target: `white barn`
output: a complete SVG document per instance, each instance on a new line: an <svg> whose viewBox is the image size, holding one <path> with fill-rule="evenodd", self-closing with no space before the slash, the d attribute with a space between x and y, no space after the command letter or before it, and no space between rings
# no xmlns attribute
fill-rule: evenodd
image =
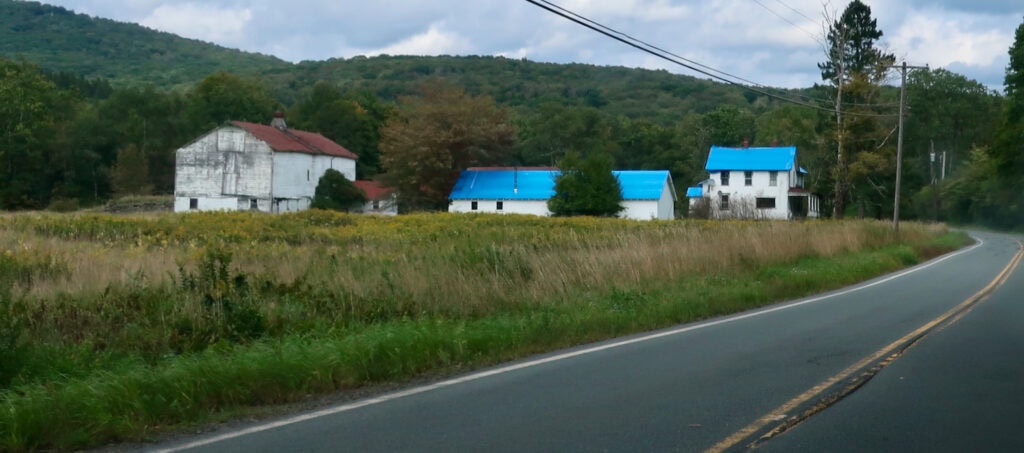
<svg viewBox="0 0 1024 453"><path fill-rule="evenodd" d="M335 169L351 181L356 181L356 162L358 156L320 134L287 128L282 115L276 114L271 126L237 121L233 121L207 133L176 151L175 190L174 212L218 210L255 210L267 212L289 212L308 209L320 177L329 169Z"/></svg>
<svg viewBox="0 0 1024 453"><path fill-rule="evenodd" d="M710 176L697 186L688 188L687 195L692 213L699 203L705 203L711 218L728 218L787 219L816 218L820 216L820 198L805 188L804 179L807 171L798 165L796 146L784 147L736 148L713 146L710 150L706 166Z"/></svg>
<svg viewBox="0 0 1024 453"><path fill-rule="evenodd" d="M551 216L546 202L555 194L554 185L560 170L549 168L499 168L472 168L462 171L450 195L449 212L472 213L503 213ZM676 195L669 172L664 170L650 171L612 171L620 182L623 198L622 205L624 209L619 217L641 220L659 219L666 220L674 218Z"/></svg>

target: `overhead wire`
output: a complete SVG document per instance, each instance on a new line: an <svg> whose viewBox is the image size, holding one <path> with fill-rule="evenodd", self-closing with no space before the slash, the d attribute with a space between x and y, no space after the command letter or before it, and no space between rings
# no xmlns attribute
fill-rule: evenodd
<svg viewBox="0 0 1024 453"><path fill-rule="evenodd" d="M766 5L760 0L754 0L754 2L772 14L786 22L809 36L821 45L827 48L827 44L818 36L808 31L796 23L792 21L788 18L780 14Z"/></svg>
<svg viewBox="0 0 1024 453"><path fill-rule="evenodd" d="M785 102L835 114L835 109L830 107L824 107L792 98L764 91L771 88L749 80L742 78L678 55L602 24L546 0L525 0L525 1L570 21L649 54L722 82L747 89L756 93ZM895 117L895 114L882 114L842 111L841 113L852 116L871 117ZM742 84L736 81L748 82L750 86Z"/></svg>

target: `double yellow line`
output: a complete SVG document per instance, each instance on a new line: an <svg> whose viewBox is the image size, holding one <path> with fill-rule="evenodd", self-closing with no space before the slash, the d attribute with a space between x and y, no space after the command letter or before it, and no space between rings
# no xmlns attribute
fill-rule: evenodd
<svg viewBox="0 0 1024 453"><path fill-rule="evenodd" d="M1018 251L1003 270L987 285L975 294L953 308L872 354L864 358L764 415L745 427L724 439L705 451L705 453L716 453L724 451L735 446L774 423L779 423L747 446L753 447L789 429L824 409L855 390L865 383L879 371L897 358L907 349L938 327L954 323L1008 280L1013 271L1024 258L1024 243L1017 241ZM860 376L853 379L842 389L795 416L788 416L790 412L815 398L842 381L865 369ZM872 363L876 364L868 369Z"/></svg>

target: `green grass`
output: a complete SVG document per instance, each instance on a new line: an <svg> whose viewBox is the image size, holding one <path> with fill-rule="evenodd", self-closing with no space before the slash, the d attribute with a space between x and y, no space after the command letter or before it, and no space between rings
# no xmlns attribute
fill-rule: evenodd
<svg viewBox="0 0 1024 453"><path fill-rule="evenodd" d="M146 359L81 345L77 348L82 364L52 349L50 357L34 349L35 365L55 358L53 368L40 374L61 376L17 385L3 392L0 414L0 449L13 450L86 448L116 441L142 440L183 424L198 422L223 413L236 413L241 408L298 401L309 395L359 387L374 383L406 381L426 373L443 373L480 367L559 348L741 311L777 301L843 286L902 268L968 243L963 233L947 233L910 243L898 243L829 257L806 257L787 262L714 274L692 275L675 279L648 279L639 284L613 285L607 289L577 290L553 300L536 300L516 306L507 306L479 316L454 316L437 313L344 323L311 322L306 328L243 339L222 336L201 350Z"/></svg>

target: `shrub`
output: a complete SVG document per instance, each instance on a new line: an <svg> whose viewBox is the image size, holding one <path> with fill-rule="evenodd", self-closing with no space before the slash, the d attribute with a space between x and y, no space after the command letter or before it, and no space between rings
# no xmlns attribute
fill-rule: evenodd
<svg viewBox="0 0 1024 453"><path fill-rule="evenodd" d="M328 169L319 180L311 207L321 209L341 211L349 211L358 208L366 203L368 199L365 193L357 187L342 174L335 169Z"/></svg>

